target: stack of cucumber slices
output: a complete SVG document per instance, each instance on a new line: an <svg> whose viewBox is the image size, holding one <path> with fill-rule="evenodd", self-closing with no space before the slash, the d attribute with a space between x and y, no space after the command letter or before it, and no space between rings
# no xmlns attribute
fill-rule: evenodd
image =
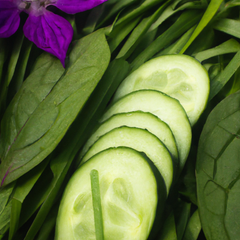
<svg viewBox="0 0 240 240"><path fill-rule="evenodd" d="M192 126L197 122L207 103L209 92L209 78L207 72L199 62L187 55L166 55L150 60L128 76L121 84L115 94L112 102L100 120L98 128L87 141L80 154L80 166L69 181L61 202L56 229L56 239L96 239L96 223L94 216L92 189L90 174L93 169L97 169L99 176L99 183L102 217L102 230L104 239L115 240L121 239L142 240L148 239L150 233L153 226L161 217L166 199L173 183L183 168L190 150L192 134Z"/></svg>

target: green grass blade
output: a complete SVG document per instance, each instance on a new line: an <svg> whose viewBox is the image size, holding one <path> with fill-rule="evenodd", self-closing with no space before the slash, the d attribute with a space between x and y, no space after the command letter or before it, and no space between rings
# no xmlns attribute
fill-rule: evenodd
<svg viewBox="0 0 240 240"><path fill-rule="evenodd" d="M225 18L218 21L213 27L217 30L225 33L235 37L240 38L240 30L239 32L240 24L240 20L229 19Z"/></svg>
<svg viewBox="0 0 240 240"><path fill-rule="evenodd" d="M225 85L237 70L240 66L240 51L238 51L229 63L221 73L215 78L211 81L209 100L211 100Z"/></svg>
<svg viewBox="0 0 240 240"><path fill-rule="evenodd" d="M173 42L177 40L178 38L192 27L198 22L201 17L201 12L197 11L189 10L191 11L187 11L183 12L176 22L147 47L143 52L138 55L132 63L131 66L133 72L136 69L159 52L161 50L169 45Z"/></svg>
<svg viewBox="0 0 240 240"><path fill-rule="evenodd" d="M198 238L198 236L201 230L201 224L198 210L196 210L192 215L189 220L188 224L183 237L183 240L197 240Z"/></svg>
<svg viewBox="0 0 240 240"><path fill-rule="evenodd" d="M211 0L209 5L202 18L192 35L191 37L187 43L180 52L180 53L184 53L187 49L200 33L207 25L212 19L216 13L220 6L223 0Z"/></svg>
<svg viewBox="0 0 240 240"><path fill-rule="evenodd" d="M212 57L218 56L223 54L234 53L240 50L240 44L234 39L230 39L219 45L213 48L205 50L206 51L199 52L193 56L201 62L208 59Z"/></svg>
<svg viewBox="0 0 240 240"><path fill-rule="evenodd" d="M93 169L90 173L91 181L91 183L92 199L94 215L95 228L96 240L104 240L103 225L102 210L101 203L101 199L99 181L99 175L97 170Z"/></svg>
<svg viewBox="0 0 240 240"><path fill-rule="evenodd" d="M122 48L117 57L117 58L126 57L125 55L129 56L130 55L129 50L133 51L133 48L134 44L136 48L136 43L138 43L141 38L147 31L151 25L162 12L169 3L169 1L168 1L165 3L159 8L155 12L155 13L148 17L143 19L133 31L128 39Z"/></svg>

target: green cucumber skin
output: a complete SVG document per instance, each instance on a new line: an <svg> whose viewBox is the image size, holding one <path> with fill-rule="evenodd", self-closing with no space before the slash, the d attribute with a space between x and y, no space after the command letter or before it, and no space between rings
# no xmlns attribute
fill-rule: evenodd
<svg viewBox="0 0 240 240"><path fill-rule="evenodd" d="M94 155L101 151L108 148L115 147L123 146L132 148L140 152L144 152L153 163L157 167L164 179L166 184L167 191L168 193L172 183L173 177L173 164L171 155L166 147L157 137L146 130L132 127L122 126L123 127L116 128L110 131L101 137L92 145L83 158L81 164L85 163L89 159Z"/></svg>
<svg viewBox="0 0 240 240"><path fill-rule="evenodd" d="M118 114L114 115L99 125L95 132L91 135L87 142L81 151L79 157L79 161L81 160L91 146L102 136L113 129L123 126L134 127L148 130L151 133L158 137L165 145L168 149L172 156L174 168L176 172L178 168L178 152L175 139L173 135L171 130L167 124L154 115L148 112L136 111L135 112L123 113Z"/></svg>
<svg viewBox="0 0 240 240"><path fill-rule="evenodd" d="M143 89L149 89L161 91L174 98L178 99L186 111L192 126L196 123L206 106L210 89L210 82L207 70L194 58L183 54L181 55L165 55L152 59L145 63L128 76L120 85L115 93L113 101L116 101L131 92ZM193 91L189 100L185 99L191 91ZM176 82L170 83L172 79L176 79ZM180 78L184 79L182 83ZM178 84L179 88L175 88Z"/></svg>
<svg viewBox="0 0 240 240"><path fill-rule="evenodd" d="M155 90L140 90L128 94L112 104L109 107L103 116L100 120L101 123L110 118L114 114L127 112L138 111L150 112L158 117L163 121L167 123L172 131L176 141L179 157L179 173L183 169L190 150L192 135L192 131L191 126L185 111L179 102L179 101L159 91Z"/></svg>
<svg viewBox="0 0 240 240"><path fill-rule="evenodd" d="M94 213L91 209L87 212L87 217L81 216L81 212L85 210L87 205L82 206L77 204L79 196L81 200L85 198L80 194L87 192L84 196L91 197L90 180L90 173L92 169L96 169L99 173L101 198L102 204L104 228L104 239L109 240L121 239L138 240L146 240L150 233L153 225L161 219L167 195L165 185L162 177L159 172L150 160L145 155L130 148L122 147L117 148L111 148L98 153L80 167L74 174L70 180L65 190L60 206L56 228L55 240L76 239L95 239L93 219L89 216ZM130 223L134 223L135 217L128 220L123 217L122 210L124 215L126 211L141 219L140 224L136 230L133 224L133 230ZM78 232L78 228L84 226L84 221L88 221L89 223L85 236L79 237ZM118 183L122 181L123 185L115 185L121 188L111 188L111 184ZM109 208L112 212L113 206L116 215L115 217L112 213L110 219L108 214ZM114 194L110 193L114 190ZM83 223L80 222L83 218ZM89 222L89 218L92 220Z"/></svg>

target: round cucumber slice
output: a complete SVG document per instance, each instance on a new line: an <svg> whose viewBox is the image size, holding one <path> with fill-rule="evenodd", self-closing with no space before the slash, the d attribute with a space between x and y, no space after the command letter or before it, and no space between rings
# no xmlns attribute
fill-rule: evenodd
<svg viewBox="0 0 240 240"><path fill-rule="evenodd" d="M197 60L187 55L165 55L153 59L145 63L126 78L119 87L114 97L114 101L131 92L142 89L153 89L161 91L179 100L186 112L190 121L191 125L194 125L200 116L206 106L210 89L210 83L207 71L205 69Z"/></svg>
<svg viewBox="0 0 240 240"><path fill-rule="evenodd" d="M154 174L154 166L150 166L149 161L144 155L132 149L126 148L116 148L106 150L96 155L78 169L71 178L66 188L61 202L57 219L55 240L75 240L96 239L95 232L91 185L90 173L93 168L99 172L99 181L101 200L104 240L146 240L151 230L155 217L158 217L157 211L164 208L164 204L166 197L164 186L155 179L161 180Z"/></svg>
<svg viewBox="0 0 240 240"><path fill-rule="evenodd" d="M156 136L145 130L139 128L135 128L123 126L123 127L116 128L102 136L92 145L83 158L81 164L85 163L89 159L94 155L108 148L115 147L124 146L135 149L140 152L144 152L157 168L161 174L165 182L167 191L168 193L171 186L173 177L173 164L171 156L169 152L165 146Z"/></svg>
<svg viewBox="0 0 240 240"><path fill-rule="evenodd" d="M190 148L192 135L191 130L191 126L189 122L188 118L184 110L179 101L160 92L155 90L138 90L140 91L133 92L127 95L120 99L112 105L108 109L103 116L100 121L102 122L109 118L115 114L119 113L136 111L138 110L151 113L159 117L162 121L166 122L171 129L176 141L179 157L179 171L181 171L184 165L188 155Z"/></svg>
<svg viewBox="0 0 240 240"><path fill-rule="evenodd" d="M171 130L167 124L154 115L146 112L137 111L135 112L123 113L117 114L111 117L101 124L97 129L90 137L86 143L81 151L80 156L80 160L82 158L93 143L99 139L103 135L115 128L122 126L134 127L139 128L146 129L150 132L158 137L166 146L170 152L172 156L175 170L178 166L178 152L175 140Z"/></svg>

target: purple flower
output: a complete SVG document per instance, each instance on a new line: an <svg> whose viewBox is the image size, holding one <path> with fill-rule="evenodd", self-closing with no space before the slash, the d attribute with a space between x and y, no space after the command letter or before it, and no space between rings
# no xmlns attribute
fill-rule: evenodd
<svg viewBox="0 0 240 240"><path fill-rule="evenodd" d="M19 26L20 22L20 12L26 12L29 16L26 21L23 28L24 34L28 39L36 44L36 46L58 57L63 65L66 57L66 53L73 36L73 30L71 24L64 18L51 12L46 9L48 6L52 5L69 14L73 14L91 9L108 0L0 0L0 38L6 38L15 33Z"/></svg>

